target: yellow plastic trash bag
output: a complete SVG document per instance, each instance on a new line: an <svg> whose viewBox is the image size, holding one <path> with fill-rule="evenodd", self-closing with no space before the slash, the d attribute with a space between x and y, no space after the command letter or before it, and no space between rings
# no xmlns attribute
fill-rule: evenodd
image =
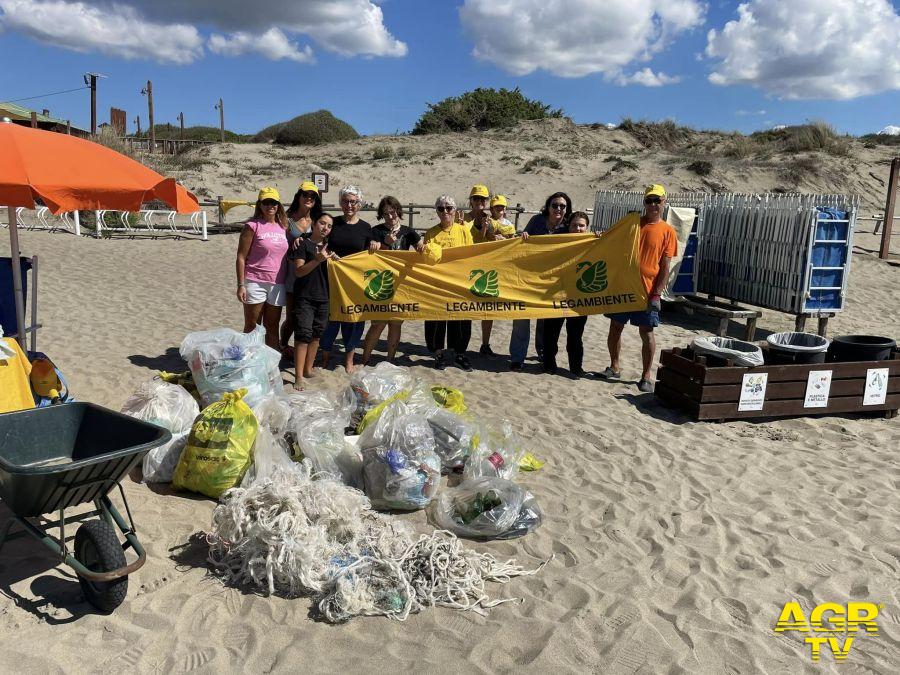
<svg viewBox="0 0 900 675"><path fill-rule="evenodd" d="M242 399L247 390L239 388L236 392L224 394L221 400L211 404L201 412L194 424L173 476L172 485L174 489L182 489L200 493L210 497L217 498L228 489L239 483L252 460L252 451L258 430L258 421L250 408Z"/></svg>
<svg viewBox="0 0 900 675"><path fill-rule="evenodd" d="M467 410L463 394L460 390L454 388L441 386L432 386L431 389L433 397L438 404L454 413L461 414Z"/></svg>
<svg viewBox="0 0 900 675"><path fill-rule="evenodd" d="M530 452L526 452L518 464L520 470L525 471L534 471L538 470L544 466L545 462L538 459Z"/></svg>

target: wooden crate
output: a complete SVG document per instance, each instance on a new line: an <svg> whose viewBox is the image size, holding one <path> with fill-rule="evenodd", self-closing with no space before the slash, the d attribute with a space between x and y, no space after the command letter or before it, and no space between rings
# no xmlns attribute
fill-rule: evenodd
<svg viewBox="0 0 900 675"><path fill-rule="evenodd" d="M655 391L656 396L668 405L682 409L697 420L715 420L814 415L866 412L883 412L886 417L895 417L900 406L900 351L895 350L890 360L880 361L777 365L750 368L727 365L723 367L710 367L704 357L694 355L691 348L662 350ZM758 411L738 410L743 375L765 373L769 375L762 409ZM804 404L809 372L823 370L832 370L832 379L827 407L807 408ZM883 405L862 405L867 371L871 368L889 368L887 397Z"/></svg>

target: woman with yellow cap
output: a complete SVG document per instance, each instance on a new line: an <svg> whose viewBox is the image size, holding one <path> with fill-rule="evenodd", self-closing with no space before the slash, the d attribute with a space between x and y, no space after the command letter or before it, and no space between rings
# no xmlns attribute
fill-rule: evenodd
<svg viewBox="0 0 900 675"><path fill-rule="evenodd" d="M308 235L312 225L323 213L321 197L315 184L310 181L305 181L299 187L286 213L288 221L287 237L291 252L297 249L300 237ZM289 346L290 338L294 331L294 305L293 290L296 277L293 265L288 263L285 284L286 290L285 319L281 327L280 335L283 354L287 358L292 358L294 352Z"/></svg>
<svg viewBox="0 0 900 675"><path fill-rule="evenodd" d="M498 194L490 199L489 233L477 229L474 222L472 226L473 242L513 238L516 233L515 226L506 217L506 209L508 205L506 197ZM496 356L490 345L490 341L493 324L493 320L481 320L482 342L479 352L481 355L491 357ZM485 186L474 186L477 188Z"/></svg>
<svg viewBox="0 0 900 675"><path fill-rule="evenodd" d="M261 319L266 331L266 344L274 349L279 349L279 322L282 308L285 303L286 260L289 246L286 233L287 219L277 188L265 187L259 192L253 217L244 225L240 237L236 260L237 296L244 306L244 332L252 332Z"/></svg>

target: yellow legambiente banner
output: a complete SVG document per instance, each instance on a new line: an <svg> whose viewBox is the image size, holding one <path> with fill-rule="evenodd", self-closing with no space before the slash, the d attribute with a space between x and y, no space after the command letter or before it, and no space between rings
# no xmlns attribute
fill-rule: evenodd
<svg viewBox="0 0 900 675"><path fill-rule="evenodd" d="M329 263L330 319L335 321L436 320L542 318L644 310L648 300L640 275L638 255L639 216L630 213L599 238L590 233L536 236L524 241L518 238L443 250L440 261L432 263L424 255L413 251L363 252Z"/></svg>

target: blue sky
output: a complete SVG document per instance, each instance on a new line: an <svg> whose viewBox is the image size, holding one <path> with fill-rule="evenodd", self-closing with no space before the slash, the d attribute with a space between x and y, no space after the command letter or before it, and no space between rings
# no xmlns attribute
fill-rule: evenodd
<svg viewBox="0 0 900 675"><path fill-rule="evenodd" d="M393 0L279 0L249 4L237 0L149 1L0 0L0 56L5 64L22 64L0 70L0 101L80 87L85 71L105 73L99 85L99 121L107 121L110 105L127 110L130 131L137 114L146 127L146 100L139 92L148 79L153 80L156 123L175 122L183 110L188 125L219 123L214 105L220 96L225 100L227 128L246 134L310 110L327 108L365 134L409 131L428 103L478 87L520 87L526 95L561 108L577 122L616 122L624 117L673 120L700 128L749 131L813 119L826 120L842 131L861 135L900 122L900 59L893 55L900 40L900 15L889 0L749 0L739 11L738 3L691 0ZM89 124L88 93L78 92L20 102L85 127Z"/></svg>

